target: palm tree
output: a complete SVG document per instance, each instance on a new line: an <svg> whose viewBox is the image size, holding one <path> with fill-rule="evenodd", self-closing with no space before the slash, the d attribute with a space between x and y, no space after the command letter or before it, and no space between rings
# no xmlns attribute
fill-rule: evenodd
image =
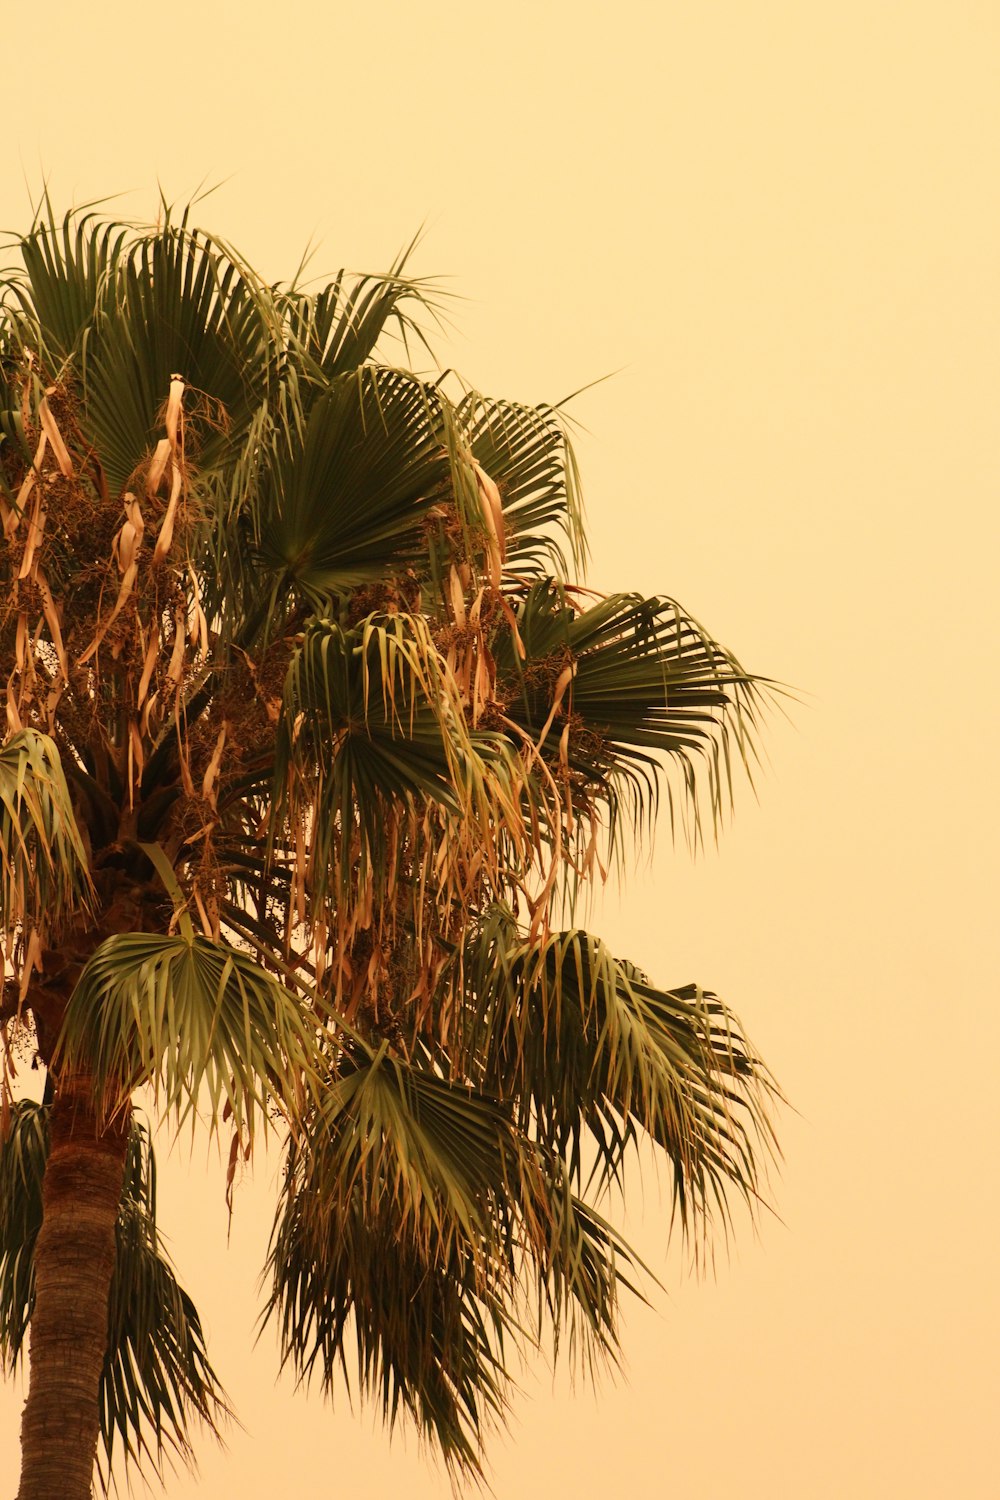
<svg viewBox="0 0 1000 1500"><path fill-rule="evenodd" d="M58 221L46 203L3 276L0 330L0 651L7 723L0 755L0 911L6 1063L0 1155L0 1356L11 1371L31 1347L19 1500L83 1500L117 1457L159 1469L172 1452L188 1457L195 1421L217 1427L229 1411L195 1310L164 1254L157 1227L154 1154L137 1105L145 1098L162 1126L198 1125L227 1140L232 1168L277 1132L287 1157L269 1255L266 1309L289 1367L328 1390L343 1372L389 1419L410 1416L458 1474L481 1472L483 1438L507 1410L510 1357L548 1333L587 1358L616 1355L618 1298L638 1273L634 1255L599 1210L639 1142L652 1141L670 1170L679 1225L697 1242L735 1194L754 1206L771 1137L768 1076L724 1003L693 984L664 991L573 922L574 902L654 820L660 786L695 834L724 807L733 763L750 755L761 686L670 599L592 595L576 583L584 552L573 459L561 416L411 373L385 355L418 339L434 296L404 274L337 279L317 293L264 283L232 249L182 218L139 229L79 211ZM45 1098L33 1102L14 1079L25 1066L44 1069Z"/></svg>

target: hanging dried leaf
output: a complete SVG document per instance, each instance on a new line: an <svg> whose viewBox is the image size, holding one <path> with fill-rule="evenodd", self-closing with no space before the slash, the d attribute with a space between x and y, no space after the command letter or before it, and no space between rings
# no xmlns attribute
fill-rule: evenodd
<svg viewBox="0 0 1000 1500"><path fill-rule="evenodd" d="M166 512L157 537L152 559L154 565L161 564L168 552L172 541L176 514L182 491L182 477L180 469L175 461L172 466L171 492Z"/></svg>
<svg viewBox="0 0 1000 1500"><path fill-rule="evenodd" d="M169 438L162 438L158 443L151 460L147 476L147 493L150 498L154 498L159 489L172 453L172 446Z"/></svg>
<svg viewBox="0 0 1000 1500"><path fill-rule="evenodd" d="M50 387L46 395L42 400L39 407L39 418L44 432L48 439L60 471L64 477L71 477L74 471L70 455L48 403L48 395L54 394L56 387Z"/></svg>

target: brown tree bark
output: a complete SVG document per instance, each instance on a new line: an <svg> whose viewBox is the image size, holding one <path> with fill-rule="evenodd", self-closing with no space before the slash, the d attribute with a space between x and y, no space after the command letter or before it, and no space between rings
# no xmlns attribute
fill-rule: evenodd
<svg viewBox="0 0 1000 1500"><path fill-rule="evenodd" d="M103 1125L95 1111L91 1078L76 1073L58 1079L50 1117L50 1151L43 1184L43 1221L35 1247L36 1298L30 1328L29 1390L22 1417L22 1470L17 1500L90 1500L99 1432L99 1388L107 1341L109 1291L114 1267L117 1218L121 1195L128 1126L127 1114Z"/></svg>

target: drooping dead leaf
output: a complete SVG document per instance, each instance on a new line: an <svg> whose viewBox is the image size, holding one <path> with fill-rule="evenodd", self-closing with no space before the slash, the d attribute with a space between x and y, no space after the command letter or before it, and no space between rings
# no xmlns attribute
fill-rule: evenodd
<svg viewBox="0 0 1000 1500"><path fill-rule="evenodd" d="M502 506L499 489L494 481L485 471L476 459L472 457L471 462L475 474L487 537L486 551L487 575L493 587L499 589L502 575L502 567L506 554Z"/></svg>
<svg viewBox="0 0 1000 1500"><path fill-rule="evenodd" d="M177 448L182 408L182 400L185 387L182 376L175 374L171 376L165 419L165 425L172 450Z"/></svg>
<svg viewBox="0 0 1000 1500"><path fill-rule="evenodd" d="M134 494L128 492L123 499L126 518L112 544L112 551L121 573L125 574L134 562L142 542L145 528L145 523L140 504Z"/></svg>
<svg viewBox="0 0 1000 1500"><path fill-rule="evenodd" d="M172 652L166 675L167 680L174 688L179 687L183 679L184 663L186 648L186 639L184 627L184 617L181 611L177 610L174 618L175 632Z"/></svg>
<svg viewBox="0 0 1000 1500"><path fill-rule="evenodd" d="M176 514L182 491L182 477L180 467L174 462L172 468L171 492L166 512L157 537L152 559L154 565L161 564L168 552L172 541Z"/></svg>
<svg viewBox="0 0 1000 1500"><path fill-rule="evenodd" d="M74 471L71 458L48 402L48 395L55 392L56 387L50 387L39 407L39 419L44 432L48 439L57 463L64 477L71 477Z"/></svg>
<svg viewBox="0 0 1000 1500"><path fill-rule="evenodd" d="M174 717L177 739L178 760L182 784L186 795L190 798L195 797L195 789L190 767L186 736L183 731L180 698L178 694L174 710Z"/></svg>
<svg viewBox="0 0 1000 1500"><path fill-rule="evenodd" d="M457 567L453 563L449 572L449 596L455 623L460 630L465 628L467 617L463 584Z"/></svg>
<svg viewBox="0 0 1000 1500"><path fill-rule="evenodd" d="M192 590L188 612L188 640L193 647L200 649L203 658L207 658L209 651L208 622L201 604L198 577L190 566L188 570L192 586Z"/></svg>
<svg viewBox="0 0 1000 1500"><path fill-rule="evenodd" d="M27 657L27 645L28 627L27 614L22 610L18 615L15 631L15 668L18 675L24 673Z"/></svg>
<svg viewBox="0 0 1000 1500"><path fill-rule="evenodd" d="M497 595L502 612L510 627L517 652L522 661L526 659L526 649L520 634L516 616L507 598L502 594Z"/></svg>
<svg viewBox="0 0 1000 1500"><path fill-rule="evenodd" d="M19 988L19 1000L22 1005L27 996L33 973L43 971L42 946L38 930L32 926L24 945Z"/></svg>
<svg viewBox="0 0 1000 1500"><path fill-rule="evenodd" d="M144 662L137 693L136 704L138 708L142 707L146 697L159 652L159 635L157 623L154 619L150 626Z"/></svg>
<svg viewBox="0 0 1000 1500"><path fill-rule="evenodd" d="M546 739L576 671L576 662L566 664L556 681L552 702L548 716L536 742L537 748L540 750Z"/></svg>
<svg viewBox="0 0 1000 1500"><path fill-rule="evenodd" d="M215 788L224 748L230 726L228 722L224 722L219 732L213 752L203 777L201 795L211 806L215 807Z"/></svg>
<svg viewBox="0 0 1000 1500"><path fill-rule="evenodd" d="M129 492L124 497L125 520L113 541L112 554L123 576L116 602L111 612L103 621L89 644L78 659L78 665L83 665L95 655L110 627L121 611L133 590L138 574L137 558L142 542L145 526L141 508L135 495Z"/></svg>
<svg viewBox="0 0 1000 1500"><path fill-rule="evenodd" d="M137 720L131 719L129 726L128 755L128 778L129 806L131 811L134 805L134 790L143 772L145 760L142 738Z"/></svg>
<svg viewBox="0 0 1000 1500"><path fill-rule="evenodd" d="M161 484L172 452L170 438L163 438L158 443L150 463L147 478L147 493L150 498L155 497Z"/></svg>
<svg viewBox="0 0 1000 1500"><path fill-rule="evenodd" d="M6 714L8 730L8 734L18 733L23 727L19 709L18 701L14 686L16 674L12 673L8 680L6 688Z"/></svg>
<svg viewBox="0 0 1000 1500"><path fill-rule="evenodd" d="M78 665L82 666L95 655L111 626L123 608L133 590L138 574L137 566L133 561L124 575L117 600L110 614L104 621L88 646L78 659Z"/></svg>
<svg viewBox="0 0 1000 1500"><path fill-rule="evenodd" d="M44 530L47 513L42 503L42 490L37 485L34 489L34 501L31 515L28 521L26 544L17 576L19 580L29 577L32 573L36 555Z"/></svg>
<svg viewBox="0 0 1000 1500"><path fill-rule="evenodd" d="M26 508L29 497L40 474L40 467L48 441L47 434L43 431L41 435L30 467L25 475L12 508L8 509L5 506L4 525L5 535L10 539L15 533Z"/></svg>
<svg viewBox="0 0 1000 1500"><path fill-rule="evenodd" d="M205 936L212 940L217 941L219 936L219 924L217 918L213 918L208 909L201 893L196 884L192 892L195 903Z"/></svg>

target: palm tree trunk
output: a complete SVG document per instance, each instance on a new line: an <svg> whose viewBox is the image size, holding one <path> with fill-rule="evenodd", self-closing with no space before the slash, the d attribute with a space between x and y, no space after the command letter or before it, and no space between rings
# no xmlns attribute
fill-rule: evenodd
<svg viewBox="0 0 1000 1500"><path fill-rule="evenodd" d="M50 1116L50 1151L43 1184L43 1220L35 1248L36 1298L31 1320L29 1390L22 1417L22 1469L18 1500L91 1500L93 1475L99 1433L99 1388L107 1341L109 1291L114 1267L117 1218L122 1188L128 1120L120 1118L100 1129L94 1106L91 1078L78 1074L59 1078Z"/></svg>

